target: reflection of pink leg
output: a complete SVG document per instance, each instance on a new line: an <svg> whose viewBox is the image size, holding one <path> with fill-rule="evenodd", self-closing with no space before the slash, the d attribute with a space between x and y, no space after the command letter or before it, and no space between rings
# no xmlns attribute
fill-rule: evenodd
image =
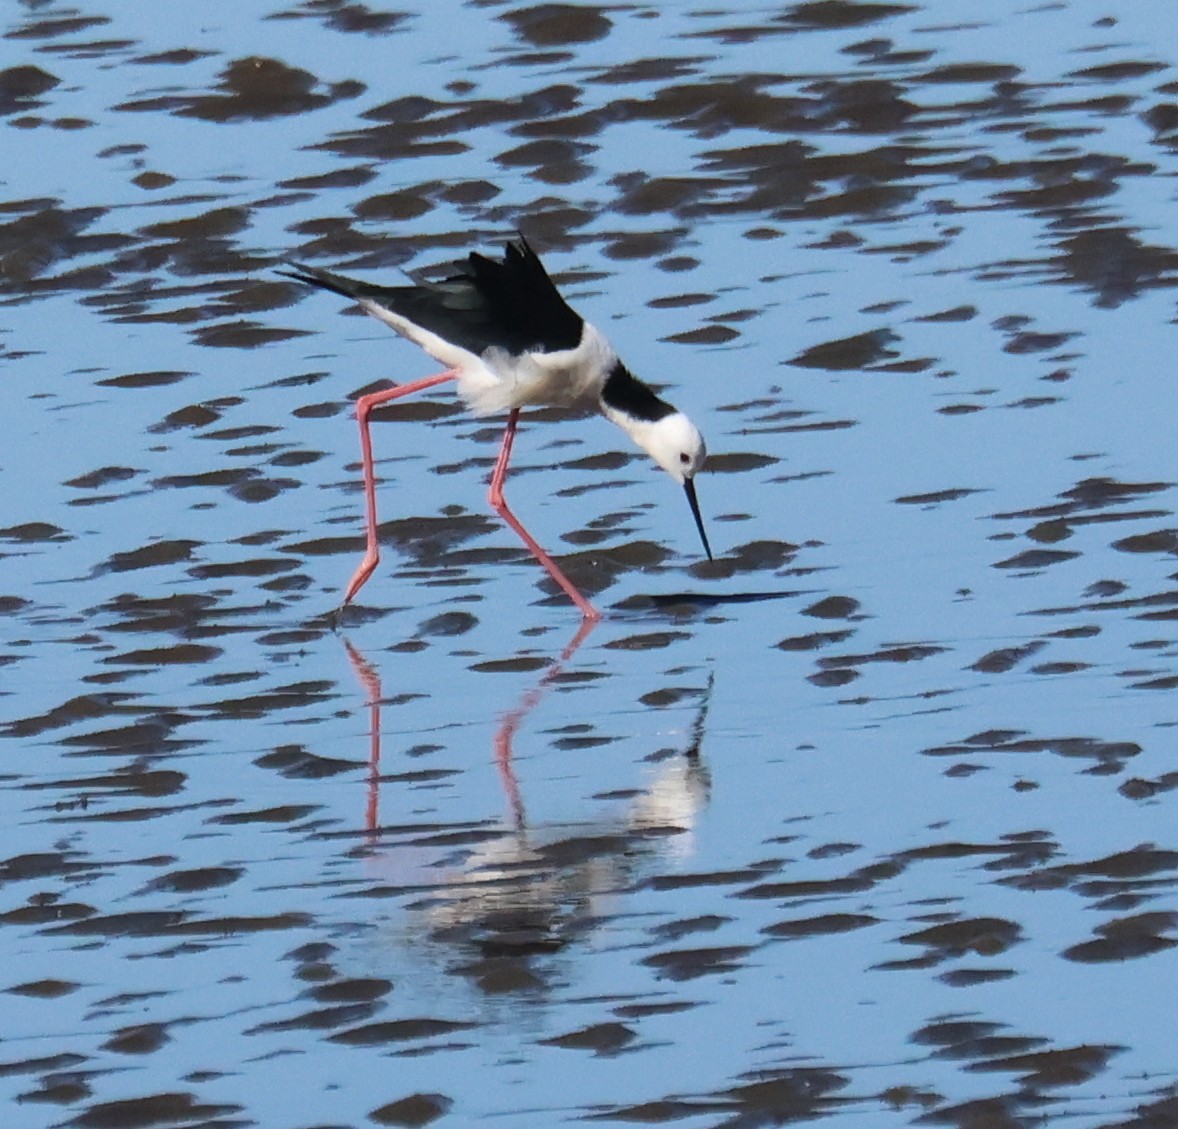
<svg viewBox="0 0 1178 1129"><path fill-rule="evenodd" d="M512 763L512 745L515 734L525 718L537 705L550 685L597 624L597 620L585 617L573 638L558 657L549 664L539 682L525 694L516 707L503 717L494 739L496 761L516 827L522 829L526 822L522 797ZM381 677L376 667L369 663L352 643L345 639L344 643L350 663L364 690L370 718L370 736L368 790L364 824L370 840L376 842L380 833L379 806L381 776L381 704L383 696Z"/></svg>
<svg viewBox="0 0 1178 1129"><path fill-rule="evenodd" d="M364 687L370 715L370 742L368 796L365 818L365 827L371 837L379 830L379 796L381 741L381 725L380 706L383 695L380 674L346 638L344 644L352 667Z"/></svg>
<svg viewBox="0 0 1178 1129"><path fill-rule="evenodd" d="M581 612L586 620L595 622L602 616L579 591L529 533L511 511L503 495L503 488L519 416L519 409L515 408L510 413L500 452L490 480L489 497L490 504L521 538L532 554Z"/></svg>
<svg viewBox="0 0 1178 1129"><path fill-rule="evenodd" d="M510 805L516 827L522 829L526 824L526 817L521 793L512 763L514 736L524 719L537 705L547 689L598 622L597 618L586 616L576 634L559 656L551 662L540 681L525 694L515 709L504 716L495 735L495 756L502 783Z"/></svg>
<svg viewBox="0 0 1178 1129"><path fill-rule="evenodd" d="M367 542L365 554L347 587L343 600L344 606L349 603L371 575L379 561L379 552L375 490L375 474L370 429L370 415L373 408L393 400L433 386L456 377L457 371L451 370L417 381L359 397L356 402L356 412L360 433L366 507L366 522Z"/></svg>

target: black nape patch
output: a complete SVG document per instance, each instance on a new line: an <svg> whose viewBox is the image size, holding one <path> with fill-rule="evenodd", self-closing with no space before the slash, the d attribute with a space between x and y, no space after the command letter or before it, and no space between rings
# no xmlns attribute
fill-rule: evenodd
<svg viewBox="0 0 1178 1129"><path fill-rule="evenodd" d="M619 361L611 371L602 389L601 398L603 404L636 419L653 422L675 413L676 409L661 399L646 385L632 375Z"/></svg>

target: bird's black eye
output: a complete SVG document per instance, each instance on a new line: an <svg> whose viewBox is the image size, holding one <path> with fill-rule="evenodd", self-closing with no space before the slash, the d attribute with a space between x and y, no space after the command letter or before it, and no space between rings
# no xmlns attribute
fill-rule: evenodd
<svg viewBox="0 0 1178 1129"><path fill-rule="evenodd" d="M689 454L685 452L681 452L679 456L680 462L685 465L689 464L691 460Z"/></svg>

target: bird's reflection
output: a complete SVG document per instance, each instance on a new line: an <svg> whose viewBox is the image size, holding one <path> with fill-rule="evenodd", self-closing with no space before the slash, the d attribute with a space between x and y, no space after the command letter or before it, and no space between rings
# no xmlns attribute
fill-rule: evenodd
<svg viewBox="0 0 1178 1129"><path fill-rule="evenodd" d="M529 713L538 705L545 693L597 624L596 620L584 619L576 633L559 655L548 664L538 682L525 693L517 705L502 717L494 739L496 762L516 827L524 828L525 812L521 793L512 763L512 746L516 732ZM351 664L364 689L369 712L370 734L368 795L365 816L365 826L370 838L379 834L379 804L381 749L381 704L383 693L381 677L376 667L363 656L350 640L345 639L344 643Z"/></svg>
<svg viewBox="0 0 1178 1129"><path fill-rule="evenodd" d="M431 940L446 947L457 946L478 958L460 969L491 991L491 981L506 974L502 963L558 950L611 916L613 900L661 867L678 865L692 851L694 823L709 799L711 780L702 753L712 689L712 675L699 693L699 705L681 746L654 751L646 760L656 766L641 788L621 790L604 798L603 813L582 820L532 824L527 817L522 787L513 766L513 745L521 726L596 626L588 620L513 707L502 716L494 738L494 753L510 815L498 825L464 826L471 833L457 853L450 847L445 829L438 829L439 856L431 866L415 869L417 880L400 885L401 892L414 894L415 935L423 927ZM371 724L369 772L365 825L371 848L389 862L399 852L397 832L382 831L379 816L381 773L381 680L378 670L350 643L346 643L349 658L364 688ZM423 846L421 836L414 836L414 854ZM402 880L409 876L397 865Z"/></svg>
<svg viewBox="0 0 1178 1129"><path fill-rule="evenodd" d="M585 619L576 633L557 658L551 662L536 685L529 689L514 708L503 716L496 732L494 743L496 762L512 813L515 826L522 830L526 823L525 810L519 785L512 762L513 742L518 728L540 701L551 684L558 676L597 624L597 620Z"/></svg>
<svg viewBox="0 0 1178 1129"><path fill-rule="evenodd" d="M374 835L379 825L379 781L381 750L381 702L383 695L381 678L377 670L346 637L344 643L352 667L364 688L370 723L369 775L364 825L370 836Z"/></svg>

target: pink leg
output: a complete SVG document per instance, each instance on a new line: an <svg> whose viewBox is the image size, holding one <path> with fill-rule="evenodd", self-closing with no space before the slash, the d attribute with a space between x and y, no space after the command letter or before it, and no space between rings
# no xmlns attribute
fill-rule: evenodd
<svg viewBox="0 0 1178 1129"><path fill-rule="evenodd" d="M355 404L360 433L366 507L367 544L365 554L348 585L343 600L343 605L347 605L369 578L379 561L379 551L376 507L375 474L370 429L370 414L375 407L396 399L428 388L456 377L457 371L451 370L418 381L359 397Z"/></svg>
<svg viewBox="0 0 1178 1129"><path fill-rule="evenodd" d="M581 612L586 621L595 622L602 616L578 590L528 532L511 511L503 495L503 488L517 425L519 413L518 407L510 412L500 452L491 477L488 497L490 504L521 538L532 554Z"/></svg>

